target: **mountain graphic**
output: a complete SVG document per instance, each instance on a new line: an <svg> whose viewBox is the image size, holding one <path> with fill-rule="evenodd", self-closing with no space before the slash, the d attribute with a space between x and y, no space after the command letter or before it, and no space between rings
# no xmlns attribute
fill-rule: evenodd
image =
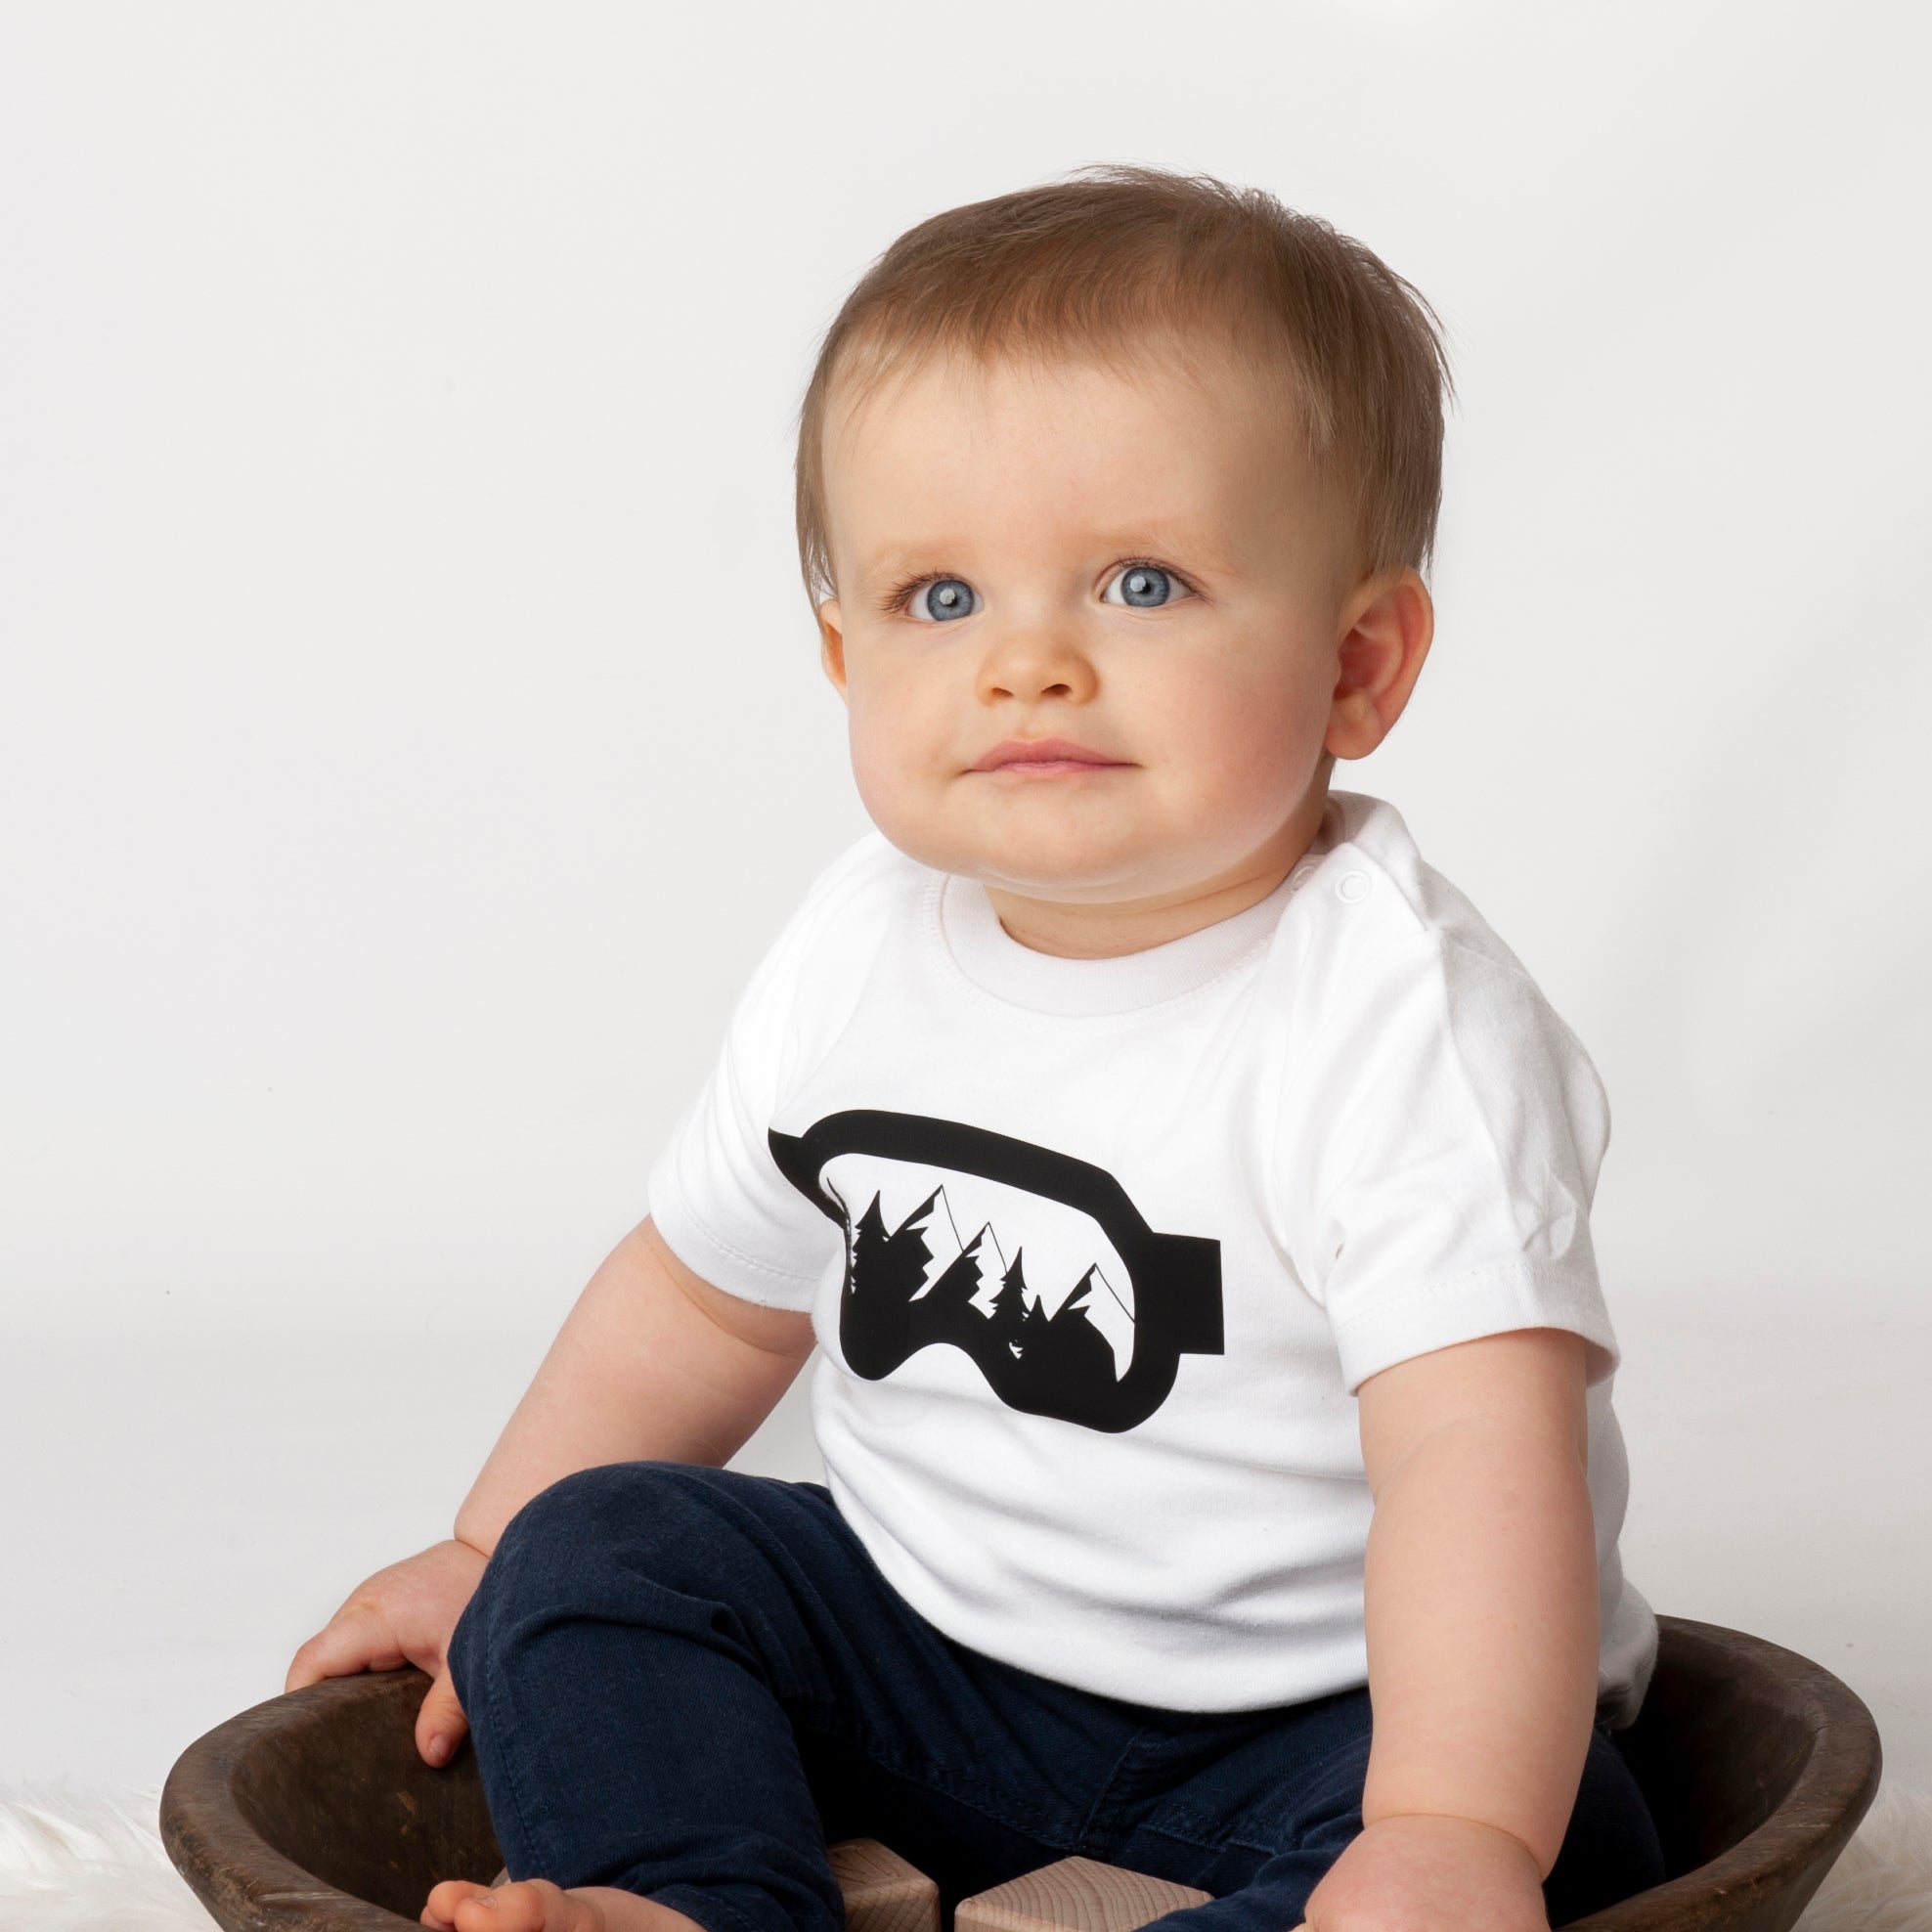
<svg viewBox="0 0 1932 1932"><path fill-rule="evenodd" d="M1009 1407L1111 1432L1132 1428L1158 1409L1173 1386L1181 1354L1223 1352L1219 1243L1209 1238L1156 1232L1107 1171L1038 1145L932 1117L856 1109L827 1116L797 1136L767 1129L778 1169L843 1231L847 1251L837 1332L847 1367L859 1378L881 1381L926 1345L952 1345L968 1353L997 1397ZM896 1220L877 1182L881 1161L895 1170L894 1199L917 1204ZM955 1210L969 1197L997 1212ZM1028 1248L1046 1259L1029 1277ZM846 1187L826 1171L837 1161ZM853 1172L841 1159L865 1156Z"/></svg>
<svg viewBox="0 0 1932 1932"><path fill-rule="evenodd" d="M1118 1382L1115 1350L1089 1315L1093 1269L1052 1315L1025 1278L1024 1249L1016 1249L1011 1264L995 1271L998 1247L988 1226L961 1245L942 1205L939 1186L898 1227L888 1227L877 1190L851 1231L840 1333L850 1366L864 1376L868 1360L898 1363L930 1340L949 1340L965 1346L1002 1400L1019 1409L1035 1409L1055 1387L1071 1383ZM990 1277L996 1280L989 1310L978 1305ZM927 1236L939 1232L937 1251Z"/></svg>
<svg viewBox="0 0 1932 1932"><path fill-rule="evenodd" d="M984 1221L970 1242L961 1240L958 1221L943 1185L909 1218L925 1216L921 1230L931 1256L922 1286L913 1296L915 1300L927 1294L938 1280L965 1254L970 1252L980 1273L981 1287L971 1298L988 1316L1008 1264L988 1221ZM882 1198L875 1193L873 1208L883 1213Z"/></svg>
<svg viewBox="0 0 1932 1932"><path fill-rule="evenodd" d="M895 1241L916 1228L927 1249L926 1278L912 1294L912 1300L922 1300L949 1276L952 1292L974 1272L979 1280L967 1298L976 1312L1000 1323L999 1334L1018 1357L1025 1340L1009 1329L1015 1311L1025 1325L1077 1308L1105 1338L1118 1379L1134 1359L1134 1310L1107 1274L1107 1263L1093 1260L1073 1287L1058 1296L1044 1296L1024 1272L1024 1250L1016 1248L1012 1264L991 1221L984 1221L968 1241L960 1241L960 1223L942 1181L889 1237ZM867 1213L883 1228L886 1201L875 1191Z"/></svg>

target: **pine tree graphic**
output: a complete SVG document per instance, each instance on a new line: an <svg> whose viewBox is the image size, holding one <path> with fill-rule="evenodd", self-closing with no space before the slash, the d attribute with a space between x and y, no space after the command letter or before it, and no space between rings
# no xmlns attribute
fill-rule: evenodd
<svg viewBox="0 0 1932 1932"><path fill-rule="evenodd" d="M849 1365L860 1376L882 1376L917 1349L937 1341L966 1347L997 1392L1013 1406L1051 1411L1054 1391L1072 1386L1111 1386L1119 1381L1113 1346L1088 1314L1094 1296L1105 1285L1099 1266L1091 1263L1057 1312L1049 1316L1043 1297L1026 1282L1023 1245L1003 1272L989 1307L976 1301L986 1279L983 1251L1001 1252L990 1222L984 1225L930 1284L926 1278L937 1256L931 1235L936 1214L948 1214L944 1186L936 1187L897 1227L889 1227L878 1191L853 1230L845 1295L856 1319L841 1326ZM954 1244L941 1240L940 1251Z"/></svg>
<svg viewBox="0 0 1932 1932"><path fill-rule="evenodd" d="M1023 1263L1024 1247L1015 1252L1013 1261L1002 1277L1002 1284L992 1302L991 1335L1016 1359L1023 1354L1025 1344L1023 1339L1028 1317L1027 1296ZM1039 1303L1035 1296L1032 1306L1036 1309Z"/></svg>
<svg viewBox="0 0 1932 1932"><path fill-rule="evenodd" d="M887 1229L877 1192L854 1231L849 1247L841 1327L848 1361L856 1374L872 1378L883 1376L917 1345L910 1304L934 1256L925 1236L925 1223L938 1196L938 1189L898 1229Z"/></svg>
<svg viewBox="0 0 1932 1932"><path fill-rule="evenodd" d="M887 1230L881 1208L881 1195L876 1191L856 1231L846 1294L880 1305L894 1298L909 1298L921 1286L934 1254L924 1233L940 1190L936 1189L896 1230Z"/></svg>

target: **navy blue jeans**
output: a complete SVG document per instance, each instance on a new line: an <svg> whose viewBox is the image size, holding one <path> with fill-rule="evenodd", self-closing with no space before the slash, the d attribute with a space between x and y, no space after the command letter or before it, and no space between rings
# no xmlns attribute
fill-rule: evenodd
<svg viewBox="0 0 1932 1932"><path fill-rule="evenodd" d="M984 1656L943 1636L893 1589L820 1485L666 1462L634 1462L572 1473L532 1499L508 1524L452 1639L448 1659L476 1750L490 1813L511 1877L616 1886L660 1900L716 1932L841 1932L845 1916L825 1847L844 1838L876 1837L938 1881L946 1917L960 1899L1075 1853L1200 1888L1213 1899L1153 1922L1164 1932L1290 1932L1316 1883L1358 1832L1371 1731L1367 1689L1240 1713L1195 1714L1084 1692ZM1653 1822L1609 1732L1594 1732L1570 1830L1544 1893L1556 1926L1664 1879Z"/></svg>

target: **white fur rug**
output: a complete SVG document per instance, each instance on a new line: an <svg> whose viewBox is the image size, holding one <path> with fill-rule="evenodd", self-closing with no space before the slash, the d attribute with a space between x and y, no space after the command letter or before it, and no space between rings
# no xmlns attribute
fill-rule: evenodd
<svg viewBox="0 0 1932 1932"><path fill-rule="evenodd" d="M0 1787L0 1932L207 1932L213 1921L168 1861L157 1830L158 1788L73 1792L61 1785ZM1801 1921L1797 1932L1932 1932L1932 1796L1886 1785Z"/></svg>

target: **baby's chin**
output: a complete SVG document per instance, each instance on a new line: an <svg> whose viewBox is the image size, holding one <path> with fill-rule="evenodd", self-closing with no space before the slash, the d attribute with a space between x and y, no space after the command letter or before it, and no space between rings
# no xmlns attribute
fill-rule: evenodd
<svg viewBox="0 0 1932 1932"><path fill-rule="evenodd" d="M1080 865L1055 866L974 851L956 852L948 856L928 856L927 852L913 851L908 854L932 868L974 880L993 894L1003 894L1047 904L1130 909L1160 901L1162 894L1148 883L1144 869L1126 862L1112 866Z"/></svg>
<svg viewBox="0 0 1932 1932"><path fill-rule="evenodd" d="M969 830L874 814L874 824L899 851L930 868L974 880L993 891L1054 903L1097 905L1129 905L1184 893L1201 870L1172 856L1164 863L1145 841L1137 843L1119 825L1065 824L1031 830L1007 827L992 831Z"/></svg>

